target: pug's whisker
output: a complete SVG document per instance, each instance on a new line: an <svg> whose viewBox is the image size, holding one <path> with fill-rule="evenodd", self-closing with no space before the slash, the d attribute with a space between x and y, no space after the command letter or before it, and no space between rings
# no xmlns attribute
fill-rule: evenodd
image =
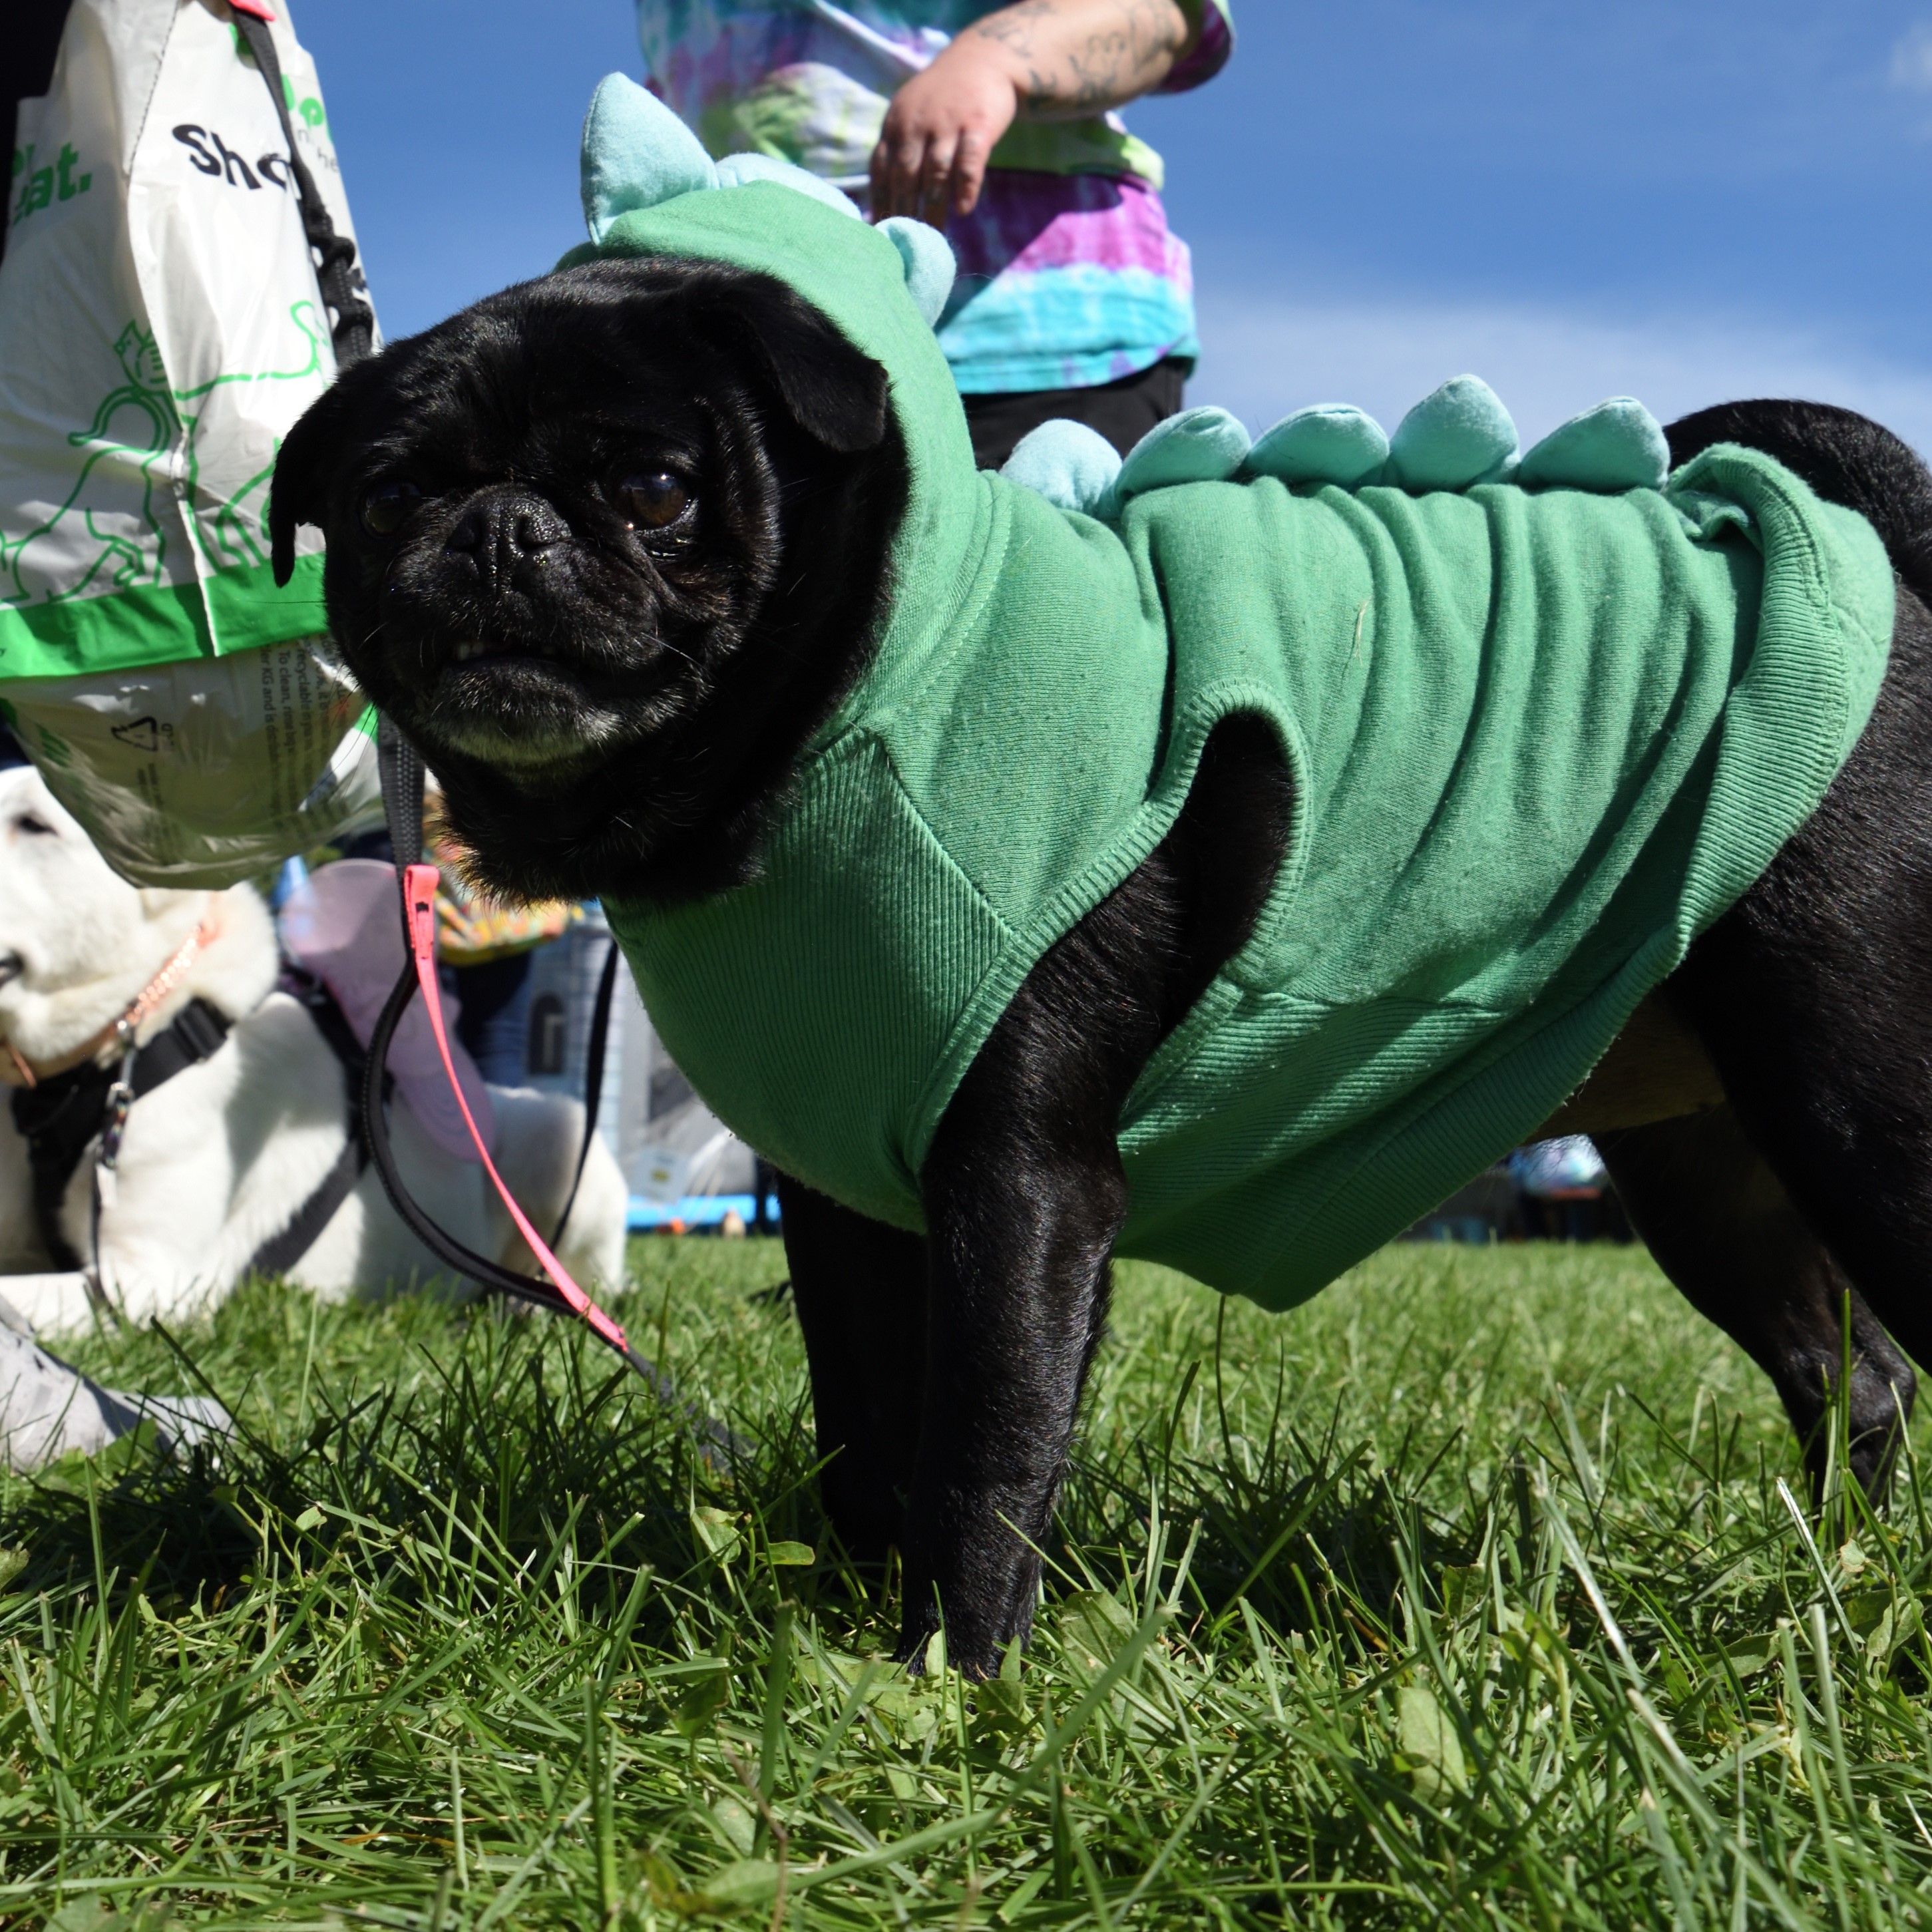
<svg viewBox="0 0 1932 1932"><path fill-rule="evenodd" d="M636 642L662 650L691 664L694 669L702 669L700 661L690 652L661 635L651 634L636 639Z"/></svg>

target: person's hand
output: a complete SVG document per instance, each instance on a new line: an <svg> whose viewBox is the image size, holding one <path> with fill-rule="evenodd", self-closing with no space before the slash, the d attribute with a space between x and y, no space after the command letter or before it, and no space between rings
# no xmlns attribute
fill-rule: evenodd
<svg viewBox="0 0 1932 1932"><path fill-rule="evenodd" d="M896 214L917 217L943 229L950 214L968 214L977 202L991 151L1016 117L1021 107L1020 85L1008 52L995 41L969 34L954 40L927 68L901 86L892 100L871 161L871 208L874 220Z"/></svg>
<svg viewBox="0 0 1932 1932"><path fill-rule="evenodd" d="M1078 118L1120 106L1161 84L1193 40L1195 28L1180 0L1021 0L976 20L894 94L870 163L872 218L911 214L943 228L950 214L969 214L977 202L992 148L1016 119Z"/></svg>

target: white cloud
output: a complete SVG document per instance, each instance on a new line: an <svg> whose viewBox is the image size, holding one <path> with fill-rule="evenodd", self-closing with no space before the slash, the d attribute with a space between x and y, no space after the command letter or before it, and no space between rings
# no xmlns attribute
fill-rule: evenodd
<svg viewBox="0 0 1932 1932"><path fill-rule="evenodd" d="M1908 29L1894 45L1892 55L1889 77L1893 86L1916 92L1932 92L1932 23L1921 22Z"/></svg>
<svg viewBox="0 0 1932 1932"><path fill-rule="evenodd" d="M1450 376L1470 371L1488 381L1511 411L1526 446L1568 417L1609 394L1634 394L1664 422L1722 400L1758 396L1794 397L1836 403L1874 416L1924 452L1932 452L1932 370L1876 359L1817 333L1712 317L1659 316L1652 320L1611 323L1556 308L1444 303L1413 298L1312 304L1216 285L1212 279L1197 292L1204 356L1188 392L1190 404L1216 403L1233 410L1256 433L1293 409L1316 401L1348 401L1364 408L1391 430L1408 406Z"/></svg>

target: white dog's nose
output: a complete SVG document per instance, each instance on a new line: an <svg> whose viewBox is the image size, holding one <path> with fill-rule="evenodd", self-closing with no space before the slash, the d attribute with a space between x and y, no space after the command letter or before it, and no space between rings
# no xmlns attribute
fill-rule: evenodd
<svg viewBox="0 0 1932 1932"><path fill-rule="evenodd" d="M24 970L24 962L17 952L9 951L0 954L0 987L3 987L20 976Z"/></svg>

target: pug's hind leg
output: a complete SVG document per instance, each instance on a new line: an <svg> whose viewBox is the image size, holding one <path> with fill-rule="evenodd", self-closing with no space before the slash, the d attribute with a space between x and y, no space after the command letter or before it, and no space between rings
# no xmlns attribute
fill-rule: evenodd
<svg viewBox="0 0 1932 1932"><path fill-rule="evenodd" d="M1801 1217L1782 1184L1726 1106L1706 1113L1598 1137L1598 1144L1632 1222L1663 1270L1701 1312L1732 1336L1772 1378L1804 1448L1815 1490L1825 1474L1828 1445L1823 1424L1844 1370L1845 1298L1850 1297L1852 1360L1850 1412L1852 1469L1869 1495L1882 1495L1915 1394L1914 1372L1829 1251Z"/></svg>
<svg viewBox="0 0 1932 1932"><path fill-rule="evenodd" d="M926 1252L923 1238L868 1219L788 1177L778 1176L783 1235L810 1370L823 1503L846 1552L861 1562L880 1562L897 1540L919 1438L926 1358Z"/></svg>

